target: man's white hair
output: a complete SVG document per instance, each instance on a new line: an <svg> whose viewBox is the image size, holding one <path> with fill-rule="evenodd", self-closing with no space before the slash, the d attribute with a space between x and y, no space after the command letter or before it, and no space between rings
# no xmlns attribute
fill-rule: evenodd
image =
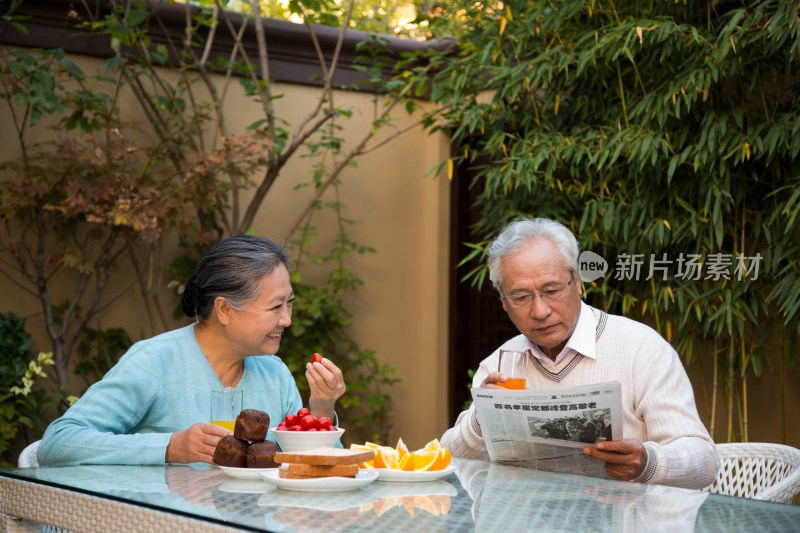
<svg viewBox="0 0 800 533"><path fill-rule="evenodd" d="M567 227L560 223L546 218L518 218L506 226L498 235L488 247L487 252L489 263L489 277L496 290L501 291L502 276L500 266L501 260L527 243L541 239L545 239L554 244L563 258L566 266L573 273L577 272L579 252L579 245L574 235Z"/></svg>

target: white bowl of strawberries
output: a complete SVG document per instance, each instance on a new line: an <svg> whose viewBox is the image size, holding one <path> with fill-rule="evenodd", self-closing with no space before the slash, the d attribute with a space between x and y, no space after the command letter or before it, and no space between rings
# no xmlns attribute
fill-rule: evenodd
<svg viewBox="0 0 800 533"><path fill-rule="evenodd" d="M346 430L335 426L329 417L314 417L307 408L302 408L295 414L288 414L278 426L269 430L274 436L283 451L299 451L323 447L334 447Z"/></svg>

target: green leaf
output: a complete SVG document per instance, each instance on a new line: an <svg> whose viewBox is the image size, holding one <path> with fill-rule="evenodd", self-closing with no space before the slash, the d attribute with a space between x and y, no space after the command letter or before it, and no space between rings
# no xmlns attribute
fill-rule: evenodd
<svg viewBox="0 0 800 533"><path fill-rule="evenodd" d="M61 62L62 65L65 69L68 72L74 77L80 80L84 80L85 76L84 72L76 65L72 62L66 59L62 59Z"/></svg>
<svg viewBox="0 0 800 533"><path fill-rule="evenodd" d="M24 35L28 35L29 33L27 26L15 20L11 20L11 24L16 30Z"/></svg>
<svg viewBox="0 0 800 533"><path fill-rule="evenodd" d="M147 20L149 16L149 12L147 10L139 9L132 9L127 12L125 21L129 27L135 27L140 25Z"/></svg>

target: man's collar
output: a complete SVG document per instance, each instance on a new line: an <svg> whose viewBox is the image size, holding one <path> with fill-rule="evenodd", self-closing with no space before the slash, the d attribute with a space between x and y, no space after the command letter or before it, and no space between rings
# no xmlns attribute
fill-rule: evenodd
<svg viewBox="0 0 800 533"><path fill-rule="evenodd" d="M566 348L574 350L584 356L592 359L596 359L596 321L591 307L581 300L581 310L575 330L567 343Z"/></svg>

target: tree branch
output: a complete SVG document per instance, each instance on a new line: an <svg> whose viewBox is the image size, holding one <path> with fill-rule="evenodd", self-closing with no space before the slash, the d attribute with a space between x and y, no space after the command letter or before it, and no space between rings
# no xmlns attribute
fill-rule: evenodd
<svg viewBox="0 0 800 533"><path fill-rule="evenodd" d="M364 149L361 153L361 155L366 155L378 149L399 136L421 125L427 119L440 114L440 111L436 111L425 116L421 119L397 131L390 136L373 146Z"/></svg>
<svg viewBox="0 0 800 533"><path fill-rule="evenodd" d="M333 78L340 54L343 43L352 13L354 5L354 0L350 0L347 13L340 30L331 63L331 68L328 70L324 56L313 28L309 22L304 9L299 3L295 2L302 14L305 25L308 31L316 52L320 66L323 72L324 79L324 83L321 95L314 110L300 123L293 134L293 138L298 137L306 126L319 112L325 102L328 101L331 109L333 108L332 99L332 88ZM313 127L312 132L318 129ZM304 135L304 140L309 135Z"/></svg>

